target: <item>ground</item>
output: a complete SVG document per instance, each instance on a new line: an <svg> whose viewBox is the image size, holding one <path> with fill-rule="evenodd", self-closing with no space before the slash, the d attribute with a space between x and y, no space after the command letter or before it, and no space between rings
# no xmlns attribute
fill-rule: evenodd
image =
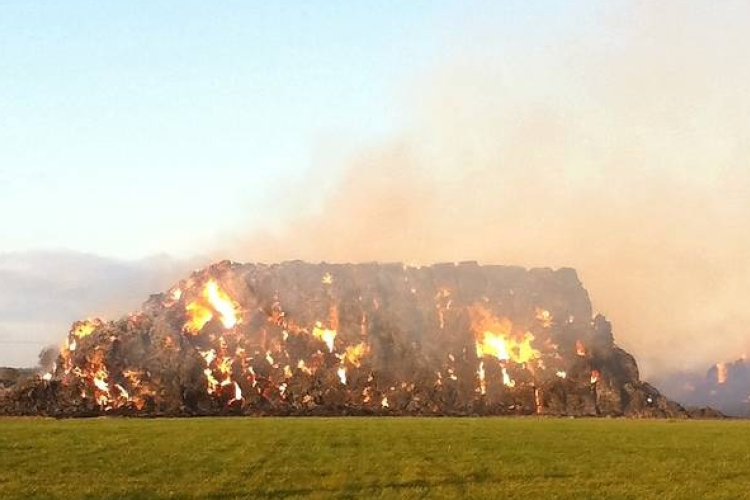
<svg viewBox="0 0 750 500"><path fill-rule="evenodd" d="M750 499L750 421L639 421L612 419L592 420L519 418L204 418L147 420L127 419L56 420L36 419L0 419L0 499L68 500L175 499L448 499L691 499Z"/></svg>

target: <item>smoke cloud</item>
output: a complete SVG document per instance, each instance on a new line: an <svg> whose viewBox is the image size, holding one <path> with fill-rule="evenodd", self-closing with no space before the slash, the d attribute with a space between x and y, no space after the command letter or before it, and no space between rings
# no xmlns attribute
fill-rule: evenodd
<svg viewBox="0 0 750 500"><path fill-rule="evenodd" d="M0 254L0 366L33 367L39 360L39 354L45 346L59 346L73 321L89 317L115 318L139 308L148 295L165 289L188 273L197 262L179 261L166 256L159 256L133 261L124 261L70 251L32 251Z"/></svg>
<svg viewBox="0 0 750 500"><path fill-rule="evenodd" d="M598 310L614 321L617 340L636 355L645 375L700 366L722 359L735 359L750 346L750 258L750 237L746 229L750 212L750 47L745 40L750 17L748 2L667 1L663 2L629 2L617 12L609 8L588 25L547 42L521 48L503 34L475 32L449 51L453 59L461 62L416 79L405 91L413 117L400 139L362 151L352 159L336 188L323 193L305 188L291 198L324 198L318 209L233 240L229 255L239 261L277 261L296 258L317 261L404 261L421 265L441 261L475 260L488 263L577 268ZM216 255L227 256L226 245Z"/></svg>

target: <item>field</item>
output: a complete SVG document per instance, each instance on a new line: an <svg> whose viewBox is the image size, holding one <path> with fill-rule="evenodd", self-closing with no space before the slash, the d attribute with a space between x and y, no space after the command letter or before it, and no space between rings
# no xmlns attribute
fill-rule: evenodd
<svg viewBox="0 0 750 500"><path fill-rule="evenodd" d="M51 500L180 499L320 499L324 498L427 499L467 498L486 499L750 499L750 422L730 421L710 422L484 418L342 418L338 419L258 418L210 418L162 420L97 419L89 420L0 419L0 499Z"/></svg>

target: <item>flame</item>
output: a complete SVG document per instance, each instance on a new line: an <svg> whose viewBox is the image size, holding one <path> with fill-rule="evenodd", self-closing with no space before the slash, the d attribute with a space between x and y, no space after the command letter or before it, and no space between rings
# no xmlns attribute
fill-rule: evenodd
<svg viewBox="0 0 750 500"><path fill-rule="evenodd" d="M209 367L204 370L204 375L206 376L207 382L207 390L208 394L213 394L217 391L219 384L218 380L214 376L212 371Z"/></svg>
<svg viewBox="0 0 750 500"><path fill-rule="evenodd" d="M210 365L216 358L216 352L213 348L209 350L200 352L200 354L204 359L206 363L206 365Z"/></svg>
<svg viewBox="0 0 750 500"><path fill-rule="evenodd" d="M221 289L216 281L210 280L206 285L204 292L204 296L219 314L223 326L227 329L233 328L238 323L237 304Z"/></svg>
<svg viewBox="0 0 750 500"><path fill-rule="evenodd" d="M356 367L360 367L362 359L368 354L369 350L369 346L365 343L361 343L356 345L347 347L344 355L344 359L352 365Z"/></svg>
<svg viewBox="0 0 750 500"><path fill-rule="evenodd" d="M187 304L186 309L189 318L185 325L184 330L190 333L196 334L201 331L206 324L213 319L216 313L225 329L231 329L239 322L238 315L238 305L227 293L223 291L215 280L211 279L206 283L202 292L201 297Z"/></svg>
<svg viewBox="0 0 750 500"><path fill-rule="evenodd" d="M309 375L313 374L312 373L312 370L308 367L306 365L304 361L305 360L299 360L297 367L300 371Z"/></svg>
<svg viewBox="0 0 750 500"><path fill-rule="evenodd" d="M235 394L233 400L234 401L241 401L243 396L242 395L242 391L238 383L234 382L235 390Z"/></svg>
<svg viewBox="0 0 750 500"><path fill-rule="evenodd" d="M512 324L507 318L497 319L480 306L475 306L471 310L473 328L478 335L476 342L476 349L477 357L494 357L501 361L511 361L519 364L523 364L540 357L541 353L532 346L534 335L529 332L524 333L520 338L512 333Z"/></svg>
<svg viewBox="0 0 750 500"><path fill-rule="evenodd" d="M718 363L716 364L717 374L717 382L719 385L724 384L727 382L727 367L725 363Z"/></svg>
<svg viewBox="0 0 750 500"><path fill-rule="evenodd" d="M477 373L478 374L479 382L480 387L479 388L482 395L486 395L486 376L483 362L480 362Z"/></svg>
<svg viewBox="0 0 750 500"><path fill-rule="evenodd" d="M384 408L388 408L390 407L387 396L383 396L382 400L381 401L381 407Z"/></svg>
<svg viewBox="0 0 750 500"><path fill-rule="evenodd" d="M521 339L510 338L503 333L496 333L492 331L484 331L481 339L476 342L476 351L479 358L487 356L495 357L499 360L504 361L512 361L516 363L522 364L539 357L542 354L531 346L534 337L530 332L526 332Z"/></svg>
<svg viewBox="0 0 750 500"><path fill-rule="evenodd" d="M333 282L333 277L330 273L326 272L322 278L321 282L323 283L321 284L331 285Z"/></svg>
<svg viewBox="0 0 750 500"><path fill-rule="evenodd" d="M102 325L102 320L98 318L93 318L82 321L75 322L69 334L80 339L86 337L90 335L94 332L96 328Z"/></svg>
<svg viewBox="0 0 750 500"><path fill-rule="evenodd" d="M567 377L567 373L564 371L557 371L556 374L556 376L562 379L566 379Z"/></svg>
<svg viewBox="0 0 750 500"><path fill-rule="evenodd" d="M189 316L189 321L184 325L184 330L190 333L198 333L213 317L212 311L197 301L189 303L186 307L186 311Z"/></svg>
<svg viewBox="0 0 750 500"><path fill-rule="evenodd" d="M576 340L576 354L579 356L586 356L587 352L585 347L581 340Z"/></svg>
<svg viewBox="0 0 750 500"><path fill-rule="evenodd" d="M337 369L337 374L340 380L343 385L346 385L347 381L346 370L346 368L342 366Z"/></svg>
<svg viewBox="0 0 750 500"><path fill-rule="evenodd" d="M598 381L601 375L599 370L592 370L591 372L591 376L590 380L591 384L596 384Z"/></svg>
<svg viewBox="0 0 750 500"><path fill-rule="evenodd" d="M327 346L330 352L334 352L334 341L337 334L336 329L325 329L322 327L322 323L318 321L312 332L313 336L319 339L324 342Z"/></svg>
<svg viewBox="0 0 750 500"><path fill-rule="evenodd" d="M502 367L503 385L504 385L510 388L515 387L515 381L511 379L510 375L508 374L507 370L504 366Z"/></svg>

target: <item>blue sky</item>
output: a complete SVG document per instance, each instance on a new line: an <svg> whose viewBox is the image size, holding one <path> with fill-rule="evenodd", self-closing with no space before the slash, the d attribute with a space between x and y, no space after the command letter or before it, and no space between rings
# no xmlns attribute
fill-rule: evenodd
<svg viewBox="0 0 750 500"><path fill-rule="evenodd" d="M470 7L447 1L425 0L369 2L362 1L290 2L62 2L17 0L0 4L0 213L4 214L0 252L59 247L131 259L163 251L183 257L202 250L205 242L242 226L267 224L276 214L270 208L288 185L318 178L321 190L336 175L339 159L358 147L397 135L409 117L408 83L445 63L453 63L467 40L489 35L543 47L558 32L581 22L581 9L566 2L478 2Z"/></svg>
<svg viewBox="0 0 750 500"><path fill-rule="evenodd" d="M304 1L280 8L266 2L225 2L220 9L206 2L124 2L102 8L101 2L18 2L0 6L0 116L1 213L6 214L0 251L57 246L128 257L163 251L180 253L182 247L197 248L191 238L212 236L212 228L225 230L240 221L233 214L252 220L252 199L268 199L268 191L312 168L316 146L340 134L359 140L378 137L399 124L400 116L388 102L404 71L431 58L433 40L424 34L440 8L426 8L431 2L410 2L400 15L392 15L393 1L376 10L349 2L329 2L325 8L308 6Z"/></svg>

